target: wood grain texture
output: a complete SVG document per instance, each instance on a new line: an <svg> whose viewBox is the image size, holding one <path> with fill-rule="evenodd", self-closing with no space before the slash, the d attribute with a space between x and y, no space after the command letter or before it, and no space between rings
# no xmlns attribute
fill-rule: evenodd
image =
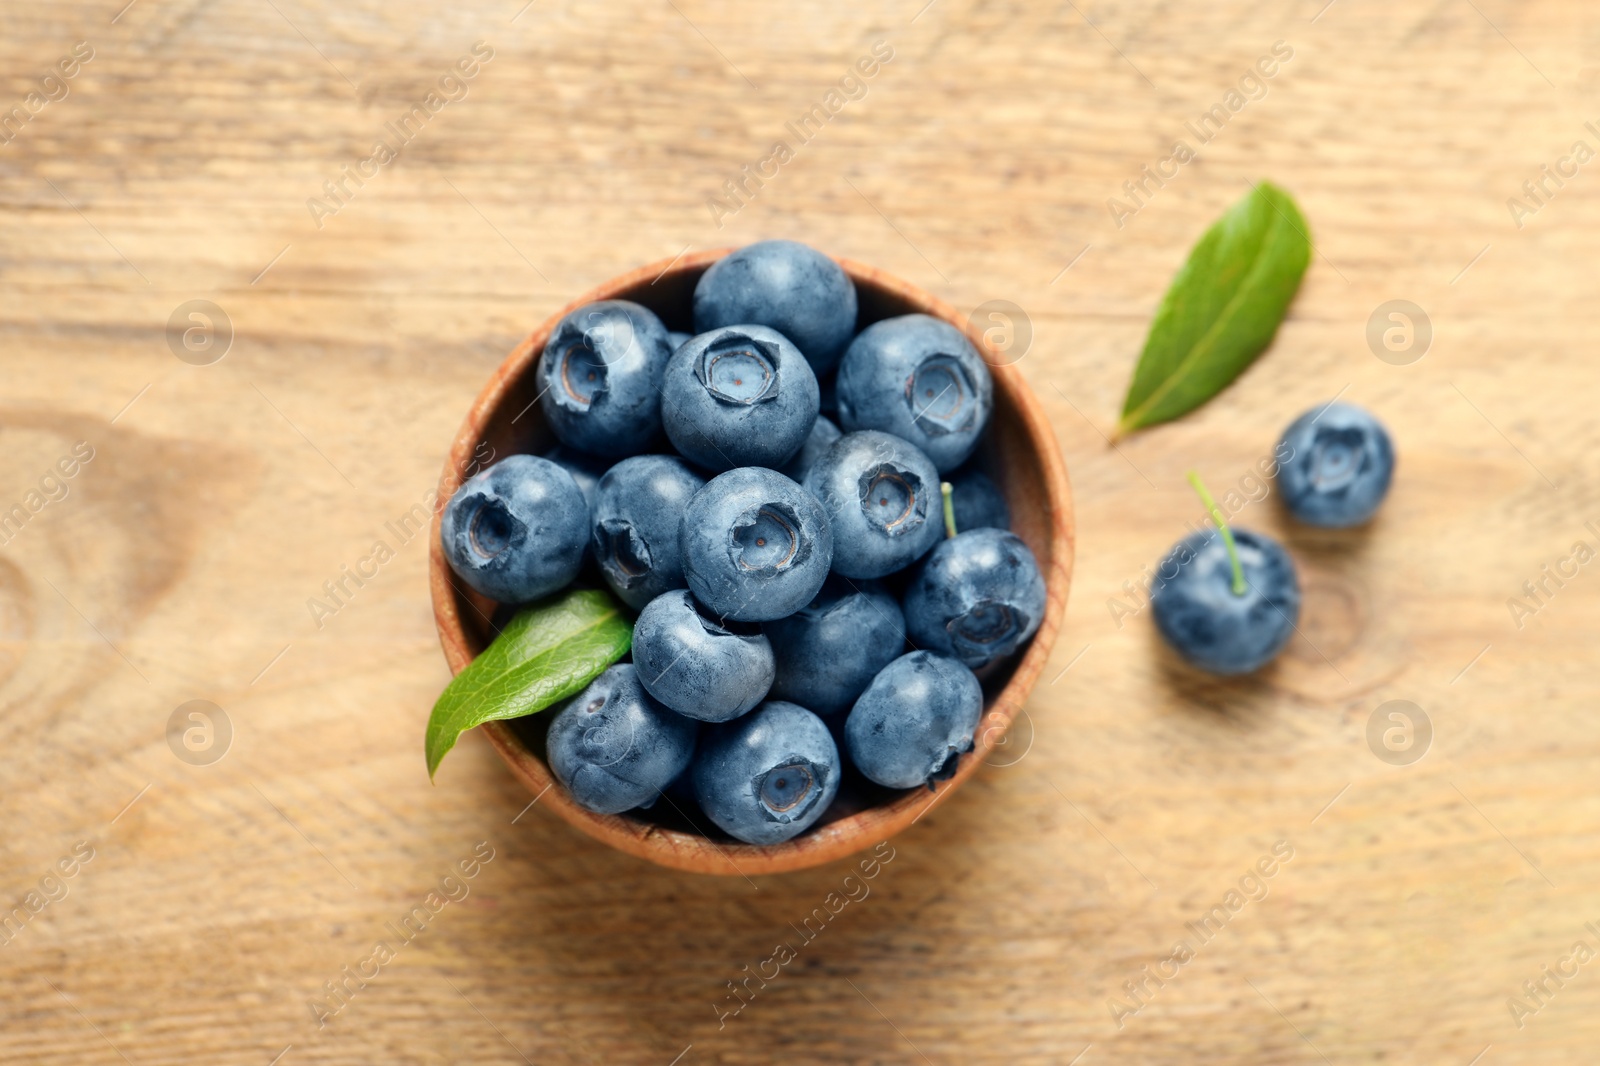
<svg viewBox="0 0 1600 1066"><path fill-rule="evenodd" d="M1566 561L1600 515L1592 246L1600 215L1594 165L1548 180L1579 139L1599 150L1600 26L1576 0L1095 2L657 3L173 0L0 4L0 111L24 104L50 66L84 40L95 56L0 149L0 513L21 503L81 440L95 455L0 547L0 905L18 906L81 840L94 855L0 952L0 1062L62 1064L677 1063L1106 1063L1589 1063L1600 1033L1600 971L1545 979L1600 917L1600 686L1590 662L1600 627L1600 576ZM571 297L640 263L781 234L884 268L965 311L1004 298L1027 310L1033 341L1018 365L1050 416L1073 478L1079 548L1066 621L1009 751L901 836L862 899L830 915L854 863L747 880L672 873L601 846L535 806L480 735L466 737L429 786L419 738L447 670L432 627L423 539L390 532L429 494L462 413L507 350ZM1402 456L1394 492L1371 530L1338 538L1293 529L1268 495L1237 516L1289 544L1307 585L1303 640L1258 679L1222 684L1188 675L1162 651L1146 616L1109 609L1200 513L1182 473L1253 496L1249 475L1293 415L1340 392L1388 421ZM1106 446L1149 316L1198 233L1262 176L1293 192L1314 229L1319 252L1273 349L1195 415ZM719 229L706 205L883 40L894 56ZM1106 208L1282 40L1294 55L1119 229ZM486 840L495 857L322 1026L307 1007ZM495 53L407 145L317 223L306 203L360 162L479 40ZM1375 359L1364 336L1373 309L1396 298L1424 307L1435 333L1427 356L1402 367ZM1371 714L1391 698L1421 704L1435 729L1427 756L1409 767L1380 762L1365 739ZM221 362L193 367L168 350L168 316L195 298L224 308L235 336ZM212 766L180 762L165 737L175 707L214 700L232 721L232 746ZM1293 848L1258 899L1227 913L1228 894L1280 840ZM306 603L366 560L387 557L318 624ZM1229 918L1171 977L1173 943L1219 905ZM1143 980L1146 1007L1115 1022L1111 1006ZM754 977L781 942L795 954L763 988ZM1519 629L1506 601L1544 583ZM1540 1007L1515 1023L1509 997Z"/></svg>

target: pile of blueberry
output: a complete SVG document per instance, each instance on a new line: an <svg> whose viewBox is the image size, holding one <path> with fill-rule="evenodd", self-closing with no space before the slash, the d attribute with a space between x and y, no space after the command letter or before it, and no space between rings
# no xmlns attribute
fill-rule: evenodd
<svg viewBox="0 0 1600 1066"><path fill-rule="evenodd" d="M1190 664L1220 676L1244 675L1265 666L1283 650L1297 627L1302 595L1292 558L1277 540L1255 531L1227 528L1225 521L1218 530L1193 533L1174 546L1161 564L1150 598L1158 630L1173 649ZM1396 461L1395 450L1387 430L1370 412L1353 404L1334 402L1305 412L1288 426L1275 449L1277 486L1284 506L1295 519L1307 525L1331 529L1353 528L1371 520L1390 489Z"/></svg>
<svg viewBox="0 0 1600 1066"><path fill-rule="evenodd" d="M710 266L693 292L694 335L671 333L651 310L621 299L589 304L567 315L554 330L537 369L541 410L561 444L546 456L512 455L463 484L441 517L444 553L463 582L501 603L525 603L561 590L591 565L637 616L630 661L613 666L558 711L545 738L550 767L578 805L610 815L690 795L716 826L745 843L772 844L792 838L823 818L849 768L885 789L908 789L948 778L972 746L984 703L979 676L1009 658L1036 632L1045 611L1045 584L1031 551L1011 532L1005 500L974 459L993 410L993 386L987 365L960 330L922 313L885 319L857 332L858 293L836 262L797 242L767 241L744 248Z"/></svg>

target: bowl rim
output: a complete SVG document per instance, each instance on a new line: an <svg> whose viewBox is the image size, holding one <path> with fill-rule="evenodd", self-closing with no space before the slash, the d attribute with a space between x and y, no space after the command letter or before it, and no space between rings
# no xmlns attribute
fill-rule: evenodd
<svg viewBox="0 0 1600 1066"><path fill-rule="evenodd" d="M974 752L962 760L956 773L930 793L910 789L889 803L848 815L778 845L759 845L725 842L616 815L598 815L577 806L557 784L546 764L530 751L506 721L488 722L482 727L496 752L541 805L586 834L628 854L679 870L729 876L788 872L825 864L857 853L908 828L967 781L1006 734L1039 677L1059 633L1068 596L1075 552L1072 495L1062 452L1042 408L1014 361L1002 361L977 328L951 305L904 280L856 261L834 257L854 283L871 287L961 330L984 357L997 388L1016 409L1026 438L1038 459L1044 483L1044 529L1051 559L1041 568L1046 584L1046 610L1040 626L1009 680L987 705L974 737ZM506 356L469 408L446 457L430 526L429 585L436 626L451 675L458 674L477 654L461 619L462 592L452 579L439 536L443 508L459 486L488 423L513 385L533 368L550 334L563 317L580 307L599 300L618 299L671 275L702 270L736 249L729 247L704 250L645 265L599 284L546 319Z"/></svg>

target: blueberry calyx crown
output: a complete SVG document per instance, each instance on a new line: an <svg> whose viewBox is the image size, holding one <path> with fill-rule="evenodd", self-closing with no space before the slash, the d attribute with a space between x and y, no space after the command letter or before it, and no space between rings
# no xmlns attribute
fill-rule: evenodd
<svg viewBox="0 0 1600 1066"><path fill-rule="evenodd" d="M708 345L695 366L695 375L710 395L721 402L733 405L748 406L776 399L779 392L778 353L775 345L735 332L719 338Z"/></svg>
<svg viewBox="0 0 1600 1066"><path fill-rule="evenodd" d="M976 651L988 654L990 645L1002 643L1015 633L1026 631L1029 620L1026 615L1014 606L1003 601L985 598L977 601L969 610L947 622L946 629L955 645L969 647Z"/></svg>
<svg viewBox="0 0 1600 1066"><path fill-rule="evenodd" d="M860 506L869 523L892 537L907 534L920 528L927 518L927 502L921 479L913 472L889 463L880 463L863 473L858 480L858 494Z"/></svg>
<svg viewBox="0 0 1600 1066"><path fill-rule="evenodd" d="M971 427L978 406L970 401L975 391L965 369L957 358L951 355L938 353L923 360L906 381L905 400L912 414L912 422L927 434L936 436L965 430Z"/></svg>
<svg viewBox="0 0 1600 1066"><path fill-rule="evenodd" d="M630 522L618 519L607 519L596 524L592 538L596 559L612 578L625 588L631 588L641 579L649 575L653 565L649 546Z"/></svg>
<svg viewBox="0 0 1600 1066"><path fill-rule="evenodd" d="M800 755L791 754L774 767L756 776L751 783L761 811L773 821L788 822L803 817L823 793L827 778L827 769Z"/></svg>
<svg viewBox="0 0 1600 1066"><path fill-rule="evenodd" d="M503 501L479 495L476 506L467 525L467 539L473 551L487 561L522 542L526 536L526 527L513 516Z"/></svg>
<svg viewBox="0 0 1600 1066"><path fill-rule="evenodd" d="M789 506L779 503L767 503L747 510L734 522L730 534L730 545L735 562L740 569L748 571L781 571L804 561L810 554L810 543L799 535L800 521Z"/></svg>
<svg viewBox="0 0 1600 1066"><path fill-rule="evenodd" d="M1309 480L1321 493L1341 490L1360 475L1367 457L1367 433L1359 427L1318 427L1313 444Z"/></svg>

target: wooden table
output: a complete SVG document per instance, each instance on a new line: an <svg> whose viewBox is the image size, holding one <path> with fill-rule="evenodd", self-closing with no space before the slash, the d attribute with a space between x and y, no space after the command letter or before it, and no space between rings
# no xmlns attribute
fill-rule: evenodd
<svg viewBox="0 0 1600 1066"><path fill-rule="evenodd" d="M1112 1063L1592 1063L1600 1030L1600 961L1581 966L1572 945L1600 946L1600 689L1590 662L1600 621L1600 564L1579 565L1574 542L1600 543L1593 262L1600 178L1571 158L1575 140L1595 150L1596 24L1575 0L1143 3L641 4L135 0L22 4L5 4L0 161L4 395L0 405L0 514L21 515L1 533L0 904L26 916L0 951L0 1059L8 1063ZM1079 556L1066 630L1006 759L900 838L861 898L808 941L797 929L855 866L747 880L673 874L605 850L539 810L477 736L467 737L430 786L420 751L425 716L447 676L429 615L422 541L395 531L431 487L466 403L516 339L575 292L645 261L779 234L885 267L966 308L1012 300L1032 323L1022 367L1053 416L1078 497ZM1286 539L1308 587L1302 637L1275 668L1247 682L1203 682L1173 665L1126 591L1200 513L1183 472L1250 495L1252 469L1293 414L1336 395L1371 407L1391 425L1402 455L1393 496L1370 530L1329 537L1289 527L1271 497L1244 504L1237 520ZM1274 350L1195 416L1109 446L1106 440L1153 308L1195 237L1261 177L1293 190L1316 231L1320 250ZM1411 300L1432 324L1430 349L1375 358L1367 320L1389 300ZM1419 761L1368 744L1369 719L1391 699L1420 706L1433 736ZM803 143L786 126L827 98L881 40L891 53ZM220 706L233 733L219 761L220 732L167 742L168 721L192 699ZM797 952L779 978L730 994L782 942ZM1178 139L1199 153L1160 186L1147 179ZM398 945L369 981L351 977L382 938ZM747 165L770 176L742 202L725 189ZM333 980L351 989L341 1010L312 1010ZM359 568L371 575L332 602L325 585ZM419 905L427 927L407 941L391 930Z"/></svg>

